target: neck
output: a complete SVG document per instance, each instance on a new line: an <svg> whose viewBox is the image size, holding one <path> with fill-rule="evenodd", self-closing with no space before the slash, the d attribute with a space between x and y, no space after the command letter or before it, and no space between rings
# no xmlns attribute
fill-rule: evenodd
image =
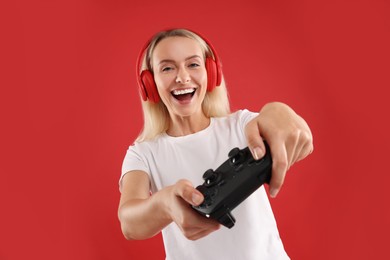
<svg viewBox="0 0 390 260"><path fill-rule="evenodd" d="M210 118L205 116L202 112L202 114L198 116L193 116L183 117L177 116L171 117L170 122L169 129L168 127L167 133L168 135L176 137L180 136L184 136L198 132L208 127L210 123Z"/></svg>

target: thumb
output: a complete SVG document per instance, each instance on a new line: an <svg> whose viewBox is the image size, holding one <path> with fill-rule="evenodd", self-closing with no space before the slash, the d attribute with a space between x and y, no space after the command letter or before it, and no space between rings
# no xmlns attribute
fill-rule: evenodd
<svg viewBox="0 0 390 260"><path fill-rule="evenodd" d="M204 197L202 193L195 188L193 186L191 182L187 180L179 180L176 184L175 195L176 195L180 197L185 201L190 204L194 206L196 206L202 203L204 199Z"/></svg>
<svg viewBox="0 0 390 260"><path fill-rule="evenodd" d="M259 127L256 120L251 120L247 125L245 129L245 133L247 141L248 146L251 152L253 157L257 160L261 159L265 154L265 146L262 138L260 132Z"/></svg>

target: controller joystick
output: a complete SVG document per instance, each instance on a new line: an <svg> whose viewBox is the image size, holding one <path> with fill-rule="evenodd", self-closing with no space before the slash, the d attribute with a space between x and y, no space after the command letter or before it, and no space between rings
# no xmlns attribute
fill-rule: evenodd
<svg viewBox="0 0 390 260"><path fill-rule="evenodd" d="M215 170L209 169L203 175L204 183L196 188L204 195L204 199L203 203L197 206L192 206L196 211L205 216L216 220L226 227L231 228L235 225L235 219L231 213L232 210L240 204L256 190L264 184L270 182L272 167L272 159L270 153L268 144L264 142L266 149L264 157L258 160L254 159L248 147L243 149L233 148L228 155L228 159Z"/></svg>
<svg viewBox="0 0 390 260"><path fill-rule="evenodd" d="M233 148L229 153L228 156L232 165L238 165L244 161L245 159L246 154L243 151L236 147L237 148Z"/></svg>
<svg viewBox="0 0 390 260"><path fill-rule="evenodd" d="M220 175L216 172L214 172L211 168L204 173L203 178L207 187L209 187L217 183L219 180Z"/></svg>
<svg viewBox="0 0 390 260"><path fill-rule="evenodd" d="M229 152L228 156L230 159L234 158L239 155L240 151L241 150L237 147L235 148L234 148Z"/></svg>

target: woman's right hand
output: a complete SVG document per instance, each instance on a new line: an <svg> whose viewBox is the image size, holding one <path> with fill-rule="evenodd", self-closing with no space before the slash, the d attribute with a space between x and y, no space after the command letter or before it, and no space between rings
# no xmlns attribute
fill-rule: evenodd
<svg viewBox="0 0 390 260"><path fill-rule="evenodd" d="M190 205L196 206L202 203L203 199L203 195L187 180L181 180L171 186L166 187L162 189L150 196L150 181L147 173L140 171L133 171L126 174L123 178L121 184L121 197L118 210L118 216L121 223L121 229L126 239L146 239L152 237L157 234L168 225L174 221L186 237L191 240L196 240L203 237L220 228L220 224L216 221L205 217L195 211Z"/></svg>
<svg viewBox="0 0 390 260"><path fill-rule="evenodd" d="M216 221L205 217L196 212L190 205L196 206L200 205L204 199L203 195L198 190L194 188L191 182L187 180L179 180L177 183L162 190L161 191L165 201L169 216L176 224L180 229L185 237L191 240L196 240L206 236L220 228L220 224Z"/></svg>

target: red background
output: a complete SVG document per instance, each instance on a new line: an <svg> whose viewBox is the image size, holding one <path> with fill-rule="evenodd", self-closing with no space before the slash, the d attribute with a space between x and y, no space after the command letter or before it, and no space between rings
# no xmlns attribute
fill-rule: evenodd
<svg viewBox="0 0 390 260"><path fill-rule="evenodd" d="M232 1L168 1L26 1L1 1L0 8L0 86L1 140L0 189L0 259L163 259L164 254L160 236L146 241L126 241L121 234L116 212L119 198L118 181L123 156L142 126L142 117L134 72L138 52L148 38L157 31L170 27L185 27L198 31L207 36L219 53L234 109L245 108L258 111L264 103L271 101L285 101L307 120L314 134L315 151L308 159L298 163L289 171L283 191L272 202L284 244L292 259L383 259L388 257L388 238L390 230L389 188L389 94L385 88L389 88L389 4L384 1L240 1L236 3Z"/></svg>

